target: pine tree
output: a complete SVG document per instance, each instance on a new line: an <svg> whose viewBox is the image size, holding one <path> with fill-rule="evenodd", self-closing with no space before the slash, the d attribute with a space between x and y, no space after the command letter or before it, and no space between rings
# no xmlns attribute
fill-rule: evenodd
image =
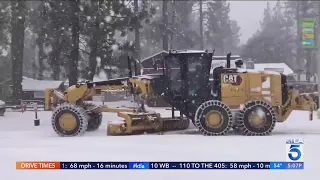
<svg viewBox="0 0 320 180"><path fill-rule="evenodd" d="M48 20L46 4L49 3L46 1L40 1L42 2L37 2L38 4L33 8L29 10L28 23L30 29L33 34L35 34L35 44L37 51L38 49L37 57L35 57L35 59L33 71L38 70L38 72L34 72L35 75L36 73L36 79L42 80L43 78L45 67L44 64L47 57L44 50L45 50L45 37L47 32L47 28ZM38 60L38 67L36 61L36 60Z"/></svg>
<svg viewBox="0 0 320 180"><path fill-rule="evenodd" d="M293 22L284 16L283 12L284 12L281 1L278 1L273 9L271 9L269 3L267 3L267 7L265 9L264 17L261 23L261 30L256 33L253 37L249 39L246 45L244 46L242 54L248 58L252 58L258 62L262 62L267 63L267 62L274 63L285 62L289 67L293 67L292 58L294 55L292 50L294 45L294 35L288 26Z"/></svg>
<svg viewBox="0 0 320 180"><path fill-rule="evenodd" d="M200 49L204 49L204 45L203 30L203 0L200 0L199 3L199 22L200 20L199 24L200 42Z"/></svg>
<svg viewBox="0 0 320 180"><path fill-rule="evenodd" d="M80 30L79 17L79 13L80 9L79 8L79 0L75 0L70 2L69 1L71 9L70 13L71 21L72 42L72 46L71 55L70 53L71 58L68 63L68 70L69 70L68 74L69 86L71 86L77 84L78 80L78 71L79 51L79 40Z"/></svg>
<svg viewBox="0 0 320 180"><path fill-rule="evenodd" d="M9 50L11 49L9 48L10 42L10 35L9 37L10 31L10 2L6 1L1 1L0 4L0 62L1 60L0 69L0 82L7 80L11 75L11 63L9 58L10 56Z"/></svg>
<svg viewBox="0 0 320 180"><path fill-rule="evenodd" d="M197 34L199 34L192 28L191 23L191 16L193 11L193 7L195 3L196 2L189 0L185 0L187 1L178 1L174 3L172 8L175 12L175 22L173 27L174 35L173 47L176 49L189 49L194 48L197 44L201 44L197 41L199 38Z"/></svg>
<svg viewBox="0 0 320 180"><path fill-rule="evenodd" d="M293 57L296 57L296 28L294 28L294 21L291 17L287 16L285 12L286 10L285 3L283 9L284 25L283 23L284 29L284 37L286 45L283 47L285 50L285 58L284 60L286 63L291 65L292 69L296 69L297 65L296 59Z"/></svg>
<svg viewBox="0 0 320 180"><path fill-rule="evenodd" d="M208 47L211 47L215 49L219 48L222 55L226 52L224 48L226 39L231 34L232 34L230 26L230 21L229 14L230 10L229 3L226 3L228 2L224 0L222 1L211 1L207 2L207 9L205 13L204 11L204 19L206 28L205 35L206 43Z"/></svg>
<svg viewBox="0 0 320 180"><path fill-rule="evenodd" d="M162 9L162 35L163 33L162 38L162 40L163 50L167 51L169 50L168 33L168 0L163 0Z"/></svg>
<svg viewBox="0 0 320 180"><path fill-rule="evenodd" d="M231 32L226 38L224 45L224 49L226 49L228 51L232 51L233 54L238 53L240 42L240 31L241 29L237 22L238 21L232 20L230 22L230 29L229 31Z"/></svg>
<svg viewBox="0 0 320 180"><path fill-rule="evenodd" d="M271 26L275 35L273 35L274 39L274 40L273 44L275 45L274 50L274 59L282 59L284 62L286 59L286 54L285 50L288 39L285 38L289 38L288 37L286 33L286 29L285 24L286 22L283 15L281 2L278 0L273 10L273 13Z"/></svg>
<svg viewBox="0 0 320 180"><path fill-rule="evenodd" d="M82 41L83 40L87 43L90 48L89 47L88 67L83 69L79 69L79 70L83 77L89 80L93 80L94 76L96 73L98 54L99 56L99 41L101 40L102 34L101 36L102 31L101 30L100 25L103 20L102 16L103 6L103 2L104 1L100 0L95 2L98 2L96 3L84 4L83 18L81 19L82 25L83 28L81 32L84 37L82 37ZM82 52L85 51L83 48Z"/></svg>
<svg viewBox="0 0 320 180"><path fill-rule="evenodd" d="M161 26L162 22L162 12L161 14L162 8L161 10L162 5L162 1L149 1L148 4L149 13L152 17L153 18L148 18L148 21L143 22L143 27L141 30L141 57L146 57L154 54L159 52L163 49L162 46L162 30ZM170 43L172 40L172 38L170 38ZM170 28L173 29L171 24Z"/></svg>
<svg viewBox="0 0 320 180"><path fill-rule="evenodd" d="M269 1L268 3L267 1L267 6L264 10L264 14L263 19L260 23L260 27L262 30L268 27L269 25L272 21L272 11L270 5Z"/></svg>
<svg viewBox="0 0 320 180"><path fill-rule="evenodd" d="M13 90L12 94L13 98L13 103L15 104L19 103L19 101L22 97L22 85L23 61L24 37L25 24L26 6L25 1L13 1L15 0L11 1L11 10L12 14L11 23L11 50L12 68L12 72Z"/></svg>
<svg viewBox="0 0 320 180"><path fill-rule="evenodd" d="M0 4L0 39L0 53L3 49L5 51L7 50L7 46L9 42L9 38L7 34L8 34L9 28L9 24L10 20L9 11L10 3L5 1L1 1ZM1 57L2 56L5 54L1 53Z"/></svg>
<svg viewBox="0 0 320 180"><path fill-rule="evenodd" d="M70 58L69 56L70 52L70 36L69 35L71 30L70 26L70 22L71 22L69 13L70 9L69 3L67 1L59 0L46 0L39 2L37 9L36 7L33 11L29 11L30 26L33 33L36 34L36 42L38 50L39 70L38 75L40 79L45 78L51 78L57 80L61 78L63 67L67 63Z"/></svg>

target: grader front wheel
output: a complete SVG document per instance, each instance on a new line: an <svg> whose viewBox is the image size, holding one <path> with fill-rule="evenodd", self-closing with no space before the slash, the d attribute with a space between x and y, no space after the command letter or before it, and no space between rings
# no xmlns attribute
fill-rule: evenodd
<svg viewBox="0 0 320 180"><path fill-rule="evenodd" d="M63 136L75 136L83 134L87 129L88 125L88 121L89 117L87 113L84 108L81 107L74 104L66 103L65 103L56 107L54 111L53 110L52 121L52 126L54 130L58 135Z"/></svg>

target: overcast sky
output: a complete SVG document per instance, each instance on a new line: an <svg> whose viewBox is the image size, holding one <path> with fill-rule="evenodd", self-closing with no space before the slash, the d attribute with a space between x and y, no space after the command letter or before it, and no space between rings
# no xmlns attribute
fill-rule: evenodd
<svg viewBox="0 0 320 180"><path fill-rule="evenodd" d="M260 21L262 21L264 8L266 7L267 1L230 1L230 6L231 10L230 15L231 19L232 19L236 20L241 28L241 35L242 33L241 40L241 44L244 44L256 31L256 30L260 28ZM276 2L277 1L269 1L273 8L273 6Z"/></svg>

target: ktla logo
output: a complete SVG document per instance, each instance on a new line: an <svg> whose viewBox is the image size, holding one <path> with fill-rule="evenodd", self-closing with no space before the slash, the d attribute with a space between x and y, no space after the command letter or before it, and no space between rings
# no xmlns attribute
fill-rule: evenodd
<svg viewBox="0 0 320 180"><path fill-rule="evenodd" d="M286 141L286 162L303 162L303 156L304 152L303 151L304 141L301 139L289 139L287 140Z"/></svg>

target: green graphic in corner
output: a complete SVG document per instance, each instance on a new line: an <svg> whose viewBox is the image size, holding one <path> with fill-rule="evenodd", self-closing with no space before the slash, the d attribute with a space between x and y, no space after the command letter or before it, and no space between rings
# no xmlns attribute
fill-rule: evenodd
<svg viewBox="0 0 320 180"><path fill-rule="evenodd" d="M312 18L305 18L303 19L302 28L302 47L305 48L315 48L315 38L314 34L315 20Z"/></svg>

